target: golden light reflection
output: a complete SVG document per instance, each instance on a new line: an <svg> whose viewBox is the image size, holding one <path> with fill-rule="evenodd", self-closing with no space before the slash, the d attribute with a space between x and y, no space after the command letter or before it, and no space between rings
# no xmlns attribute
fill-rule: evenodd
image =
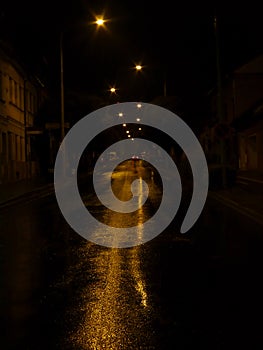
<svg viewBox="0 0 263 350"><path fill-rule="evenodd" d="M140 275L138 274L136 275L135 276L137 280L136 289L140 294L141 296L141 302L144 307L147 307L147 294L145 290L145 286L141 279L140 280Z"/></svg>
<svg viewBox="0 0 263 350"><path fill-rule="evenodd" d="M119 249L102 250L94 259L94 273L96 276L96 282L91 286L86 288L82 296L83 304L81 308L84 310L83 319L76 332L71 335L71 342L78 346L79 349L96 350L104 349L115 350L120 349L125 342L125 331L123 328L124 323L121 318L119 300L118 296L121 295L121 258Z"/></svg>
<svg viewBox="0 0 263 350"><path fill-rule="evenodd" d="M135 287L137 291L140 295L141 300L141 304L145 307L147 307L147 294L145 286L145 282L143 278L142 272L140 266L140 259L139 252L140 248L139 247L135 247L132 251L133 252L133 256L131 260L132 263L132 267L131 271L135 281ZM143 221L144 216L143 207L143 181L141 177L139 179L139 186L138 207L139 207L138 212L138 220L137 233L140 239L143 237L143 232L144 228Z"/></svg>
<svg viewBox="0 0 263 350"><path fill-rule="evenodd" d="M87 249L84 248L80 255L80 265L82 265L84 276L81 277L81 282L87 278L87 282L82 289L80 295L79 306L76 311L79 315L78 327L70 335L70 341L74 348L81 350L118 350L127 348L127 345L135 344L141 344L146 343L149 349L154 342L154 336L149 325L150 319L149 315L152 310L149 303L145 277L141 264L142 258L142 247L138 246L127 249L109 248L96 248L96 245L92 245L94 252L89 251L91 244L87 242ZM138 205L138 217L137 236L142 237L144 233L144 220L145 213L143 207L143 180L139 176ZM124 173L125 181L123 185L120 199L125 198L130 187L130 183L128 179L127 173ZM116 213L111 215L110 219L112 223L121 222L121 218L120 214ZM109 225L103 233L105 235L111 233L111 228ZM102 233L95 230L94 235L101 235Z"/></svg>

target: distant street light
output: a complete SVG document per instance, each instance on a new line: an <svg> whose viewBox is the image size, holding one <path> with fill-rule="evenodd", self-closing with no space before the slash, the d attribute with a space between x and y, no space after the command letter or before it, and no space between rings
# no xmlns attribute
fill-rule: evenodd
<svg viewBox="0 0 263 350"><path fill-rule="evenodd" d="M111 87L110 90L111 93L116 93L116 88L115 87Z"/></svg>

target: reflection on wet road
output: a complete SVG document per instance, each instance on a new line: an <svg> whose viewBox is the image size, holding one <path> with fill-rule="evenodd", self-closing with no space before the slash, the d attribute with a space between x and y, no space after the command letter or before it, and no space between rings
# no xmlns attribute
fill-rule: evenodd
<svg viewBox="0 0 263 350"><path fill-rule="evenodd" d="M156 344L155 334L152 324L154 307L152 296L148 294L148 282L145 275L145 269L143 265L145 249L141 246L123 249L95 247L89 243L82 247L81 259L76 270L82 270L81 281L87 272L87 267L93 277L93 283L89 283L89 278L78 295L78 301L80 309L83 314L81 322L71 334L68 339L69 343L69 348L91 349L139 349L154 349ZM137 236L143 236L143 223L150 215L155 202L161 194L159 189L153 181L151 170L143 168L139 163L128 162L128 168L124 164L113 176L113 190L118 198L123 201L128 200L131 194L131 183L135 178L139 178L138 198L138 209L135 215L122 215L116 212L111 212L104 210L102 219L110 227L124 227L137 224ZM143 208L142 181L142 175L150 180L150 193L148 205ZM93 202L91 198L84 195L83 200L89 205ZM75 304L72 310L68 310L71 315L76 311ZM101 232L94 232L94 235L101 234ZM149 201L152 205L149 210ZM80 317L77 312L76 318Z"/></svg>
<svg viewBox="0 0 263 350"><path fill-rule="evenodd" d="M1 346L1 350L40 350L45 349L82 350L123 349L127 350L222 349L235 349L243 346L253 349L261 349L263 344L261 315L263 311L261 278L263 263L262 253L263 243L261 227L237 213L209 199L200 218L189 234L181 235L178 228L188 203L182 203L182 208L175 220L161 235L143 245L122 249L103 247L83 239L69 227L60 213L55 198L50 197L34 203L9 209L0 213L0 266ZM103 208L90 189L82 188L83 201L91 210L94 216L113 227L127 227L137 223L137 235L143 235L143 224L159 206L161 194L160 184L152 170L138 163L136 168L120 167L113 180L113 191L122 201L130 197L130 181L135 177L149 180L149 200L132 217L127 214L119 214ZM139 192L138 205L142 199ZM94 235L103 234L95 231Z"/></svg>
<svg viewBox="0 0 263 350"><path fill-rule="evenodd" d="M101 250L92 260L92 264L91 268L94 281L84 286L79 295L79 307L82 313L82 317L79 324L71 334L69 338L72 348L91 349L100 349L147 348L154 348L154 332L151 326L151 318L154 307L151 300L148 300L148 294L146 280L140 265L140 248L136 247L122 252L116 249L111 249ZM90 264L90 253L87 258ZM76 317L80 317L78 309ZM69 313L74 313L75 307ZM84 272L84 267L80 269ZM88 253L89 249L85 251Z"/></svg>

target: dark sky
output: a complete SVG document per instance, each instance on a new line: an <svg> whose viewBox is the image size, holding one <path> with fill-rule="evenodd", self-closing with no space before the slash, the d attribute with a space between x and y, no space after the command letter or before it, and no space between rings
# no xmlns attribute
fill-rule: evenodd
<svg viewBox="0 0 263 350"><path fill-rule="evenodd" d="M228 72L263 52L263 28L262 13L258 2L217 3L194 1L145 1L141 2L129 1L97 1L79 0L55 1L48 0L41 2L26 0L22 1L11 1L1 7L1 32L13 38L26 60L33 66L44 55L50 67L50 78L55 87L59 79L59 32L62 27L64 34L64 55L65 89L83 89L95 94L103 94L111 84L116 83L120 95L129 95L129 89L133 88L133 94L140 91L139 84L153 96L163 93L163 76L166 71L168 95L193 94L201 94L209 90L215 84L216 74L216 49L213 22L215 11L217 14L220 33L220 48L221 68L224 74ZM94 15L105 13L107 30L96 31L96 27L89 23L94 20ZM132 66L139 61L145 66L143 74L136 76Z"/></svg>

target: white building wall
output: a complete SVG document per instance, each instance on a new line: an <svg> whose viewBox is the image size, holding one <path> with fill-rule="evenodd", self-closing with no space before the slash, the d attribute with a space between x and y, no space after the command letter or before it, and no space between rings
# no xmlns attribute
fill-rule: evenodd
<svg viewBox="0 0 263 350"><path fill-rule="evenodd" d="M26 127L32 127L34 123L34 116L37 111L37 89L35 85L26 79L26 74L17 63L10 59L0 51L0 183L10 182L34 176L34 173L29 173L27 169L36 169L36 166L28 166L28 156L31 152L30 145L30 140L26 133Z"/></svg>

